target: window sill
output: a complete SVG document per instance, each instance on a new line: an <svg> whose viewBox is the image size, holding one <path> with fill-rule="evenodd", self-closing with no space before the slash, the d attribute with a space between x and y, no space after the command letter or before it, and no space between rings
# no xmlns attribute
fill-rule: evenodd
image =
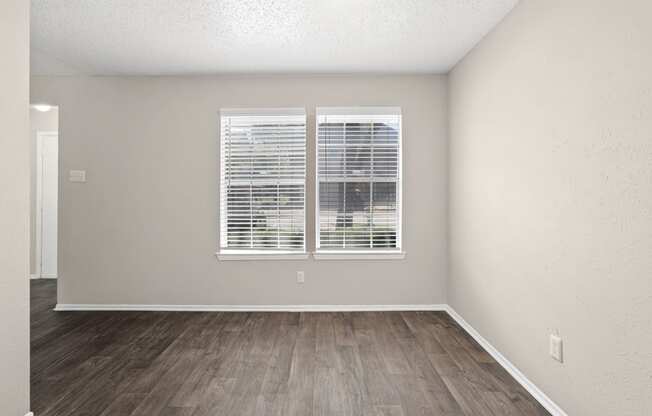
<svg viewBox="0 0 652 416"><path fill-rule="evenodd" d="M312 253L314 259L317 260L403 260L406 256L405 252L352 252L346 252L318 251Z"/></svg>
<svg viewBox="0 0 652 416"><path fill-rule="evenodd" d="M215 254L220 261L242 261L265 260L304 260L309 258L309 254L305 252L262 252L247 252L227 251L229 252L222 251Z"/></svg>

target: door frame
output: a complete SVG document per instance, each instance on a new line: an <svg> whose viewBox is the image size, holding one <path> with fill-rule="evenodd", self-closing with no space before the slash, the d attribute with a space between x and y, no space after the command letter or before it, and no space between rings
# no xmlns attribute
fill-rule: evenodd
<svg viewBox="0 0 652 416"><path fill-rule="evenodd" d="M57 149L59 145L58 131L42 130L36 131L36 184L35 207L35 269L34 278L49 278L56 279L58 275L42 275L42 237L43 231L42 227L43 207L42 199L43 183L43 138L47 136L57 136ZM57 204L57 217L58 215L58 202ZM58 173L57 180L58 182ZM57 254L58 256L58 247Z"/></svg>

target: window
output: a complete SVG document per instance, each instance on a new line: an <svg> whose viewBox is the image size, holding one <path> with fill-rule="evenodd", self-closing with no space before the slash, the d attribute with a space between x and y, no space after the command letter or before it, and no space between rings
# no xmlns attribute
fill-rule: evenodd
<svg viewBox="0 0 652 416"><path fill-rule="evenodd" d="M318 253L341 252L401 252L401 108L376 107L362 108L323 108L317 108L317 160L317 190L318 194L316 227Z"/></svg>
<svg viewBox="0 0 652 416"><path fill-rule="evenodd" d="M305 249L305 185L306 163L306 117L304 109L268 109L256 110L222 109L221 114L220 176L220 254L264 254L303 253Z"/></svg>

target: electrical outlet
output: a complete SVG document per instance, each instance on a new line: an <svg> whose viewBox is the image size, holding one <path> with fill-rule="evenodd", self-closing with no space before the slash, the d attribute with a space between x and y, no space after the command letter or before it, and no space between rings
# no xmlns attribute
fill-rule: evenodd
<svg viewBox="0 0 652 416"><path fill-rule="evenodd" d="M552 358L562 363L563 363L563 343L561 338L557 335L551 334L550 337L550 354Z"/></svg>
<svg viewBox="0 0 652 416"><path fill-rule="evenodd" d="M297 283L299 283L300 284L305 282L305 275L303 271L297 271Z"/></svg>

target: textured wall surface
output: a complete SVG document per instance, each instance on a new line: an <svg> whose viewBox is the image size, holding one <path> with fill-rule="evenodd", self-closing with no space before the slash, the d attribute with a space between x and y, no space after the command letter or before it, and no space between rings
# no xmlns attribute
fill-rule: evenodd
<svg viewBox="0 0 652 416"><path fill-rule="evenodd" d="M36 222L36 159L37 133L41 131L58 131L58 109L53 108L47 112L40 112L34 109L30 109L30 129L31 163L30 172L31 172L30 193L30 274L36 273L36 230L35 226Z"/></svg>
<svg viewBox="0 0 652 416"><path fill-rule="evenodd" d="M29 0L5 0L0 7L0 127L0 222L0 414L8 416L24 416L29 409L29 205Z"/></svg>
<svg viewBox="0 0 652 416"><path fill-rule="evenodd" d="M612 416L648 416L652 408L652 51L652 3L646 0L609 1L524 0L451 74L450 213L451 252L449 301L459 313L571 415ZM565 341L565 364L556 363L548 355L548 335L557 331Z"/></svg>
<svg viewBox="0 0 652 416"><path fill-rule="evenodd" d="M32 78L32 99L59 105L61 184L60 188L59 303L205 304L428 304L444 302L447 261L446 229L447 205L447 100L446 76L258 76L254 77L130 78L92 77ZM218 178L219 108L224 107L279 107L306 106L308 114L307 248L314 248L314 112L317 105L394 105L402 107L404 134L403 240L407 258L399 261L283 261L219 262L214 254L218 246ZM87 184L69 183L65 176L68 169L87 169ZM298 286L295 275L300 269L306 272L306 283Z"/></svg>

